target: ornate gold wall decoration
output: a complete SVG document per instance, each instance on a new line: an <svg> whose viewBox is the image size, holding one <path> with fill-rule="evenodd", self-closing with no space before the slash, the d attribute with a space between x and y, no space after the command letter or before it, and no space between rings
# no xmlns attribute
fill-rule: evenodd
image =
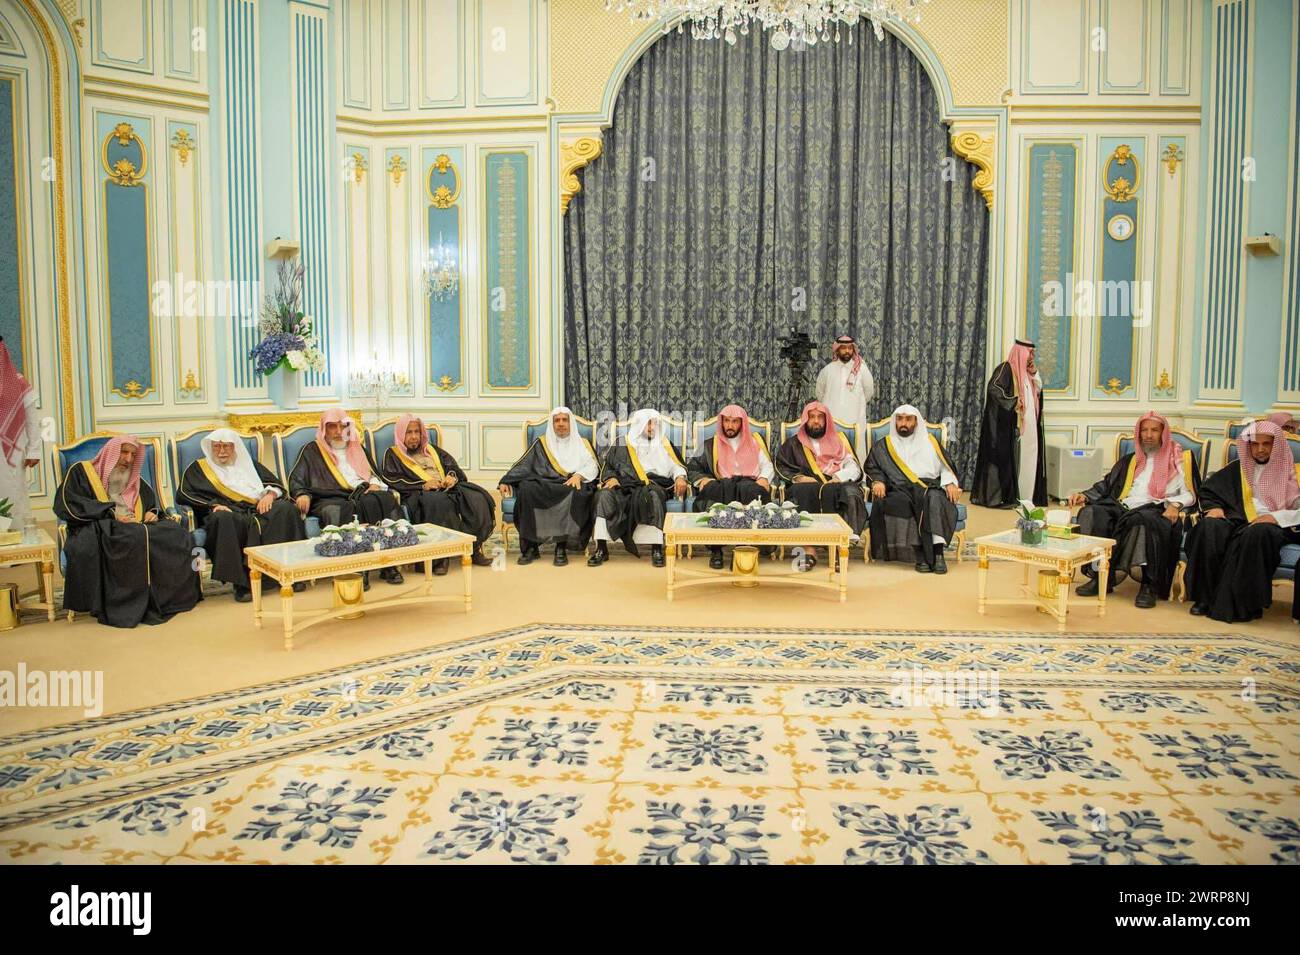
<svg viewBox="0 0 1300 955"><path fill-rule="evenodd" d="M363 181L365 172L368 170L368 163L364 154L358 152L352 153L352 168L355 184L360 185Z"/></svg>
<svg viewBox="0 0 1300 955"><path fill-rule="evenodd" d="M103 140L101 146L101 163L106 173L114 184L125 186L135 186L140 184L143 180L147 166L147 153L144 143L129 123L122 122L116 125L113 130ZM131 160L123 157L110 164L108 156L108 149L110 141L115 139L121 145L136 144L140 152L141 163L138 169Z"/></svg>
<svg viewBox="0 0 1300 955"><path fill-rule="evenodd" d="M985 199L987 208L991 211L993 207L995 157L994 152L994 139L992 135L985 136L975 131L955 131L951 138L951 144L954 152L963 159L975 165L979 170L972 183L973 188L981 192Z"/></svg>
<svg viewBox="0 0 1300 955"><path fill-rule="evenodd" d="M562 215L566 213L572 197L581 191L582 185L576 174L580 170L601 154L604 148L600 137L582 137L570 142L560 144L560 203Z"/></svg>
<svg viewBox="0 0 1300 955"><path fill-rule="evenodd" d="M1126 389L1122 381L1116 377L1112 377L1107 382L1106 386L1101 389L1104 393L1119 397Z"/></svg>
<svg viewBox="0 0 1300 955"><path fill-rule="evenodd" d="M439 185L432 194L431 200L431 204L437 208L442 209L450 208L454 204L456 196L448 186L444 185Z"/></svg>
<svg viewBox="0 0 1300 955"><path fill-rule="evenodd" d="M434 387L441 391L450 391L458 387L459 383L452 380L451 376L447 375L442 375Z"/></svg>
<svg viewBox="0 0 1300 955"><path fill-rule="evenodd" d="M190 136L187 130L179 129L174 135L171 141L171 147L177 151L179 162L183 165L187 165L190 153L194 150L195 146L194 140Z"/></svg>
<svg viewBox="0 0 1300 955"><path fill-rule="evenodd" d="M1169 143L1165 151L1162 155L1161 160L1165 165L1170 176L1174 175L1180 162L1184 159L1184 153L1176 143Z"/></svg>
<svg viewBox="0 0 1300 955"><path fill-rule="evenodd" d="M199 385L196 379L195 373L193 369L188 369L187 371L182 390L188 392L194 392L199 389Z"/></svg>
<svg viewBox="0 0 1300 955"><path fill-rule="evenodd" d="M452 164L449 155L442 153L435 157L434 162L434 167L440 175L445 175Z"/></svg>
<svg viewBox="0 0 1300 955"><path fill-rule="evenodd" d="M1117 202L1125 202L1134 198L1140 184L1140 170L1137 159L1132 153L1129 144L1121 144L1116 148L1103 167L1103 186L1110 197ZM1133 177L1131 182L1127 176L1120 176L1111 181L1109 174L1111 163L1127 168L1131 163Z"/></svg>
<svg viewBox="0 0 1300 955"><path fill-rule="evenodd" d="M1157 388L1162 391L1171 391L1173 387L1169 371L1167 368L1162 370L1157 384Z"/></svg>
<svg viewBox="0 0 1300 955"><path fill-rule="evenodd" d="M407 165L403 158L399 155L395 155L390 158L387 166L387 170L392 178L394 185L399 185L403 174L407 170Z"/></svg>
<svg viewBox="0 0 1300 955"><path fill-rule="evenodd" d="M131 379L124 384L125 391L120 393L124 394L124 398L135 399L142 398L146 394L141 383L135 379Z"/></svg>

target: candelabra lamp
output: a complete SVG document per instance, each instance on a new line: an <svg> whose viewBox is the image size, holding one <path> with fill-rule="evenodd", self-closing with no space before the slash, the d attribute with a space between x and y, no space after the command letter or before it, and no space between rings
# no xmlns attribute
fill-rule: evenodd
<svg viewBox="0 0 1300 955"><path fill-rule="evenodd" d="M381 418L383 409L393 395L408 392L410 384L408 374L403 370L380 364L377 353L375 353L369 365L359 369L350 376L350 393L355 396L373 399L376 422Z"/></svg>

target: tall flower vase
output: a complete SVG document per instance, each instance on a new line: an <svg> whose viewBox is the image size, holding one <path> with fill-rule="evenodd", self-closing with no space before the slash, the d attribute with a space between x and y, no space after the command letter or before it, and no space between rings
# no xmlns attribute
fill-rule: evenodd
<svg viewBox="0 0 1300 955"><path fill-rule="evenodd" d="M298 409L301 383L299 372L282 366L276 368L269 377L268 384L269 394L273 402L282 410L294 410Z"/></svg>

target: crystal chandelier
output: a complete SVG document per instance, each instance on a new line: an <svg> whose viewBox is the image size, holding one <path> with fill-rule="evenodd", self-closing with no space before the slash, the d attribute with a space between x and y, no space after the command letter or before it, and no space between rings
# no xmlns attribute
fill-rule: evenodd
<svg viewBox="0 0 1300 955"><path fill-rule="evenodd" d="M870 20L877 39L883 39L884 23L891 21L920 23L920 6L930 0L606 0L606 10L629 11L634 20L679 20L678 30L689 20L693 37L700 39L723 39L734 45L738 35L748 35L751 20L770 32L771 46L778 50L830 40L839 41L840 26L853 27L862 17Z"/></svg>
<svg viewBox="0 0 1300 955"><path fill-rule="evenodd" d="M370 362L363 365L350 375L349 395L373 398L375 405L375 413L377 419L390 398L395 394L408 392L410 383L408 375L402 369L382 364L377 351L372 354Z"/></svg>
<svg viewBox="0 0 1300 955"><path fill-rule="evenodd" d="M449 301L457 292L459 281L459 271L457 265L455 248L443 242L443 237L440 232L437 245L429 249L422 270L422 277L426 295L437 301Z"/></svg>

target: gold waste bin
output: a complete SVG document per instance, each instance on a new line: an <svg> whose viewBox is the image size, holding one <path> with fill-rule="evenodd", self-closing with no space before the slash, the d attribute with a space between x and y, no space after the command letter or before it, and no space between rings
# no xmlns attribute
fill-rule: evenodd
<svg viewBox="0 0 1300 955"><path fill-rule="evenodd" d="M21 622L20 618L19 603L20 598L18 585L14 583L0 584L0 631L7 631L12 630L19 626Z"/></svg>
<svg viewBox="0 0 1300 955"><path fill-rule="evenodd" d="M364 616L364 611L360 609L363 603L363 597L364 591L362 574L341 574L333 578L333 607L337 609L341 607L356 607L355 612L340 615L339 619L351 620Z"/></svg>
<svg viewBox="0 0 1300 955"><path fill-rule="evenodd" d="M734 577L733 584L740 587L754 587L758 585L758 562L759 552L757 547L745 545L740 545L733 548L733 557L732 572Z"/></svg>

